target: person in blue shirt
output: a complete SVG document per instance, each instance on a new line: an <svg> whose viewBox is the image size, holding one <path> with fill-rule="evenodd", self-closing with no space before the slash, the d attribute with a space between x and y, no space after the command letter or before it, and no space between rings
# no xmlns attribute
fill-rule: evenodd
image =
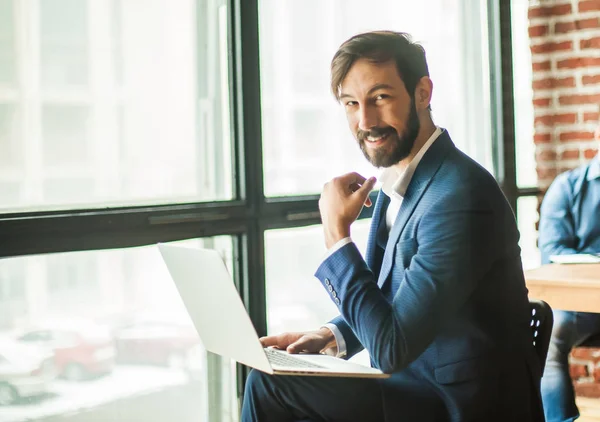
<svg viewBox="0 0 600 422"><path fill-rule="evenodd" d="M588 163L558 176L547 191L541 207L539 231L539 246L544 264L549 263L552 255L600 253L600 153ZM542 395L546 422L573 421L579 417L572 381L569 374L568 356L572 348L580 344L592 335L600 332L600 314L554 310L554 325L544 375L542 381ZM596 139L600 141L600 123L596 132Z"/></svg>

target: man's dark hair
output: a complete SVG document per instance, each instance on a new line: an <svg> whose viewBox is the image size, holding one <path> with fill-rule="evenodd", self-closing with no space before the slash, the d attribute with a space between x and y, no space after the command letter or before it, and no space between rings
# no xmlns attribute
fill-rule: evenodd
<svg viewBox="0 0 600 422"><path fill-rule="evenodd" d="M408 33L388 31L376 31L356 35L344 42L333 57L331 64L331 89L334 96L339 100L341 84L352 66L359 59L367 59L373 63L378 64L394 61L399 75L402 80L409 95L414 99L415 90L418 83L423 76L429 76L429 73L424 50L422 46L412 41L411 37Z"/></svg>

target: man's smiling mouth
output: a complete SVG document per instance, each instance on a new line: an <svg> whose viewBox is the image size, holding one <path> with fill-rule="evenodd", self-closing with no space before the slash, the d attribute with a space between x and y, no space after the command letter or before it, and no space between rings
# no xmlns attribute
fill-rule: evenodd
<svg viewBox="0 0 600 422"><path fill-rule="evenodd" d="M369 136L365 138L365 143L371 146L376 146L380 145L385 142L388 138L390 134L389 133L384 135L375 137L373 136Z"/></svg>

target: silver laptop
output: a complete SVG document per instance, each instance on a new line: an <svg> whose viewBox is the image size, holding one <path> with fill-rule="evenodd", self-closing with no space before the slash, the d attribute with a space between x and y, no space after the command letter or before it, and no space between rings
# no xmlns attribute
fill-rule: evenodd
<svg viewBox="0 0 600 422"><path fill-rule="evenodd" d="M193 248L163 244L158 244L159 249L187 310L206 350L270 374L379 378L390 377L377 369L321 354L292 354L272 348L263 348L256 332L221 256L214 250Z"/></svg>

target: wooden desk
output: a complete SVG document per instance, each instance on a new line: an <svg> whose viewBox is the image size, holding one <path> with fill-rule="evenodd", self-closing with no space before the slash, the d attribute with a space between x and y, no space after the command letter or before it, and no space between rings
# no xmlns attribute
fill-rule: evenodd
<svg viewBox="0 0 600 422"><path fill-rule="evenodd" d="M530 299L541 299L547 302L554 309L600 313L600 264L547 264L535 269L525 271L525 277Z"/></svg>

